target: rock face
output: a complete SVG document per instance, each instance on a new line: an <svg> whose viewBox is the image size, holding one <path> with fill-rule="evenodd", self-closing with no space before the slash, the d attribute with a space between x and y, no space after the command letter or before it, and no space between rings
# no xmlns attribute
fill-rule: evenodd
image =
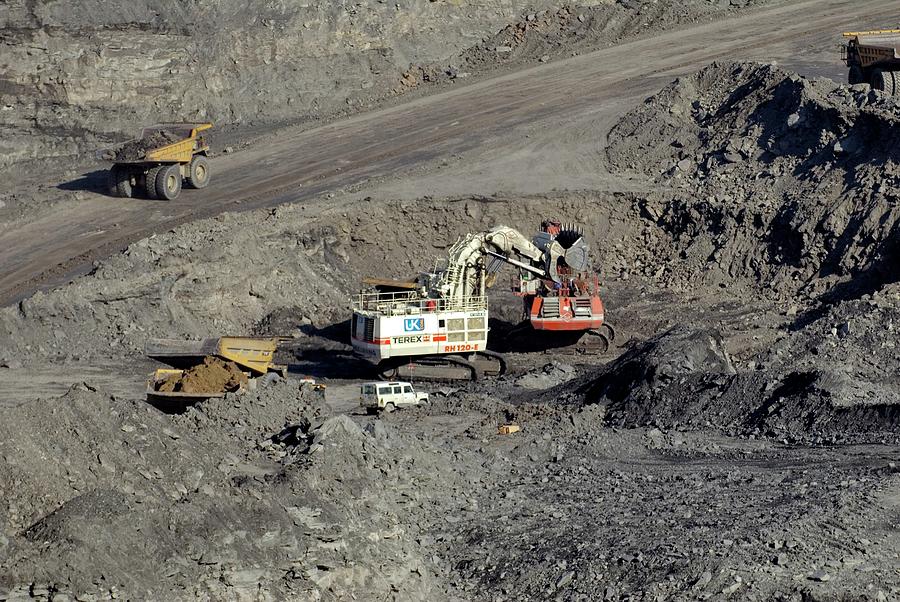
<svg viewBox="0 0 900 602"><path fill-rule="evenodd" d="M10 0L0 7L0 170L22 160L75 155L136 136L139 127L158 121L210 120L220 125L246 126L311 120L369 106L372 102L405 92L426 82L445 81L505 64L566 56L626 37L718 15L769 0L711 3L706 0L647 2L584 1L580 7L562 6L550 0L459 0L273 1L262 5L233 0L200 0L188 3L171 0L138 0L126 3L96 0L62 3Z"/></svg>
<svg viewBox="0 0 900 602"><path fill-rule="evenodd" d="M135 135L138 127L155 121L202 120L233 124L280 120L301 120L332 112L371 95L370 88L389 90L399 84L399 73L411 63L438 61L498 28L518 13L519 2L505 0L437 2L414 0L402 3L359 2L274 2L250 5L236 0L185 2L150 0L121 3L104 0L80 0L74 3L41 3L13 0L0 8L0 104L5 108L0 133L0 167L34 157L70 154L98 144Z"/></svg>

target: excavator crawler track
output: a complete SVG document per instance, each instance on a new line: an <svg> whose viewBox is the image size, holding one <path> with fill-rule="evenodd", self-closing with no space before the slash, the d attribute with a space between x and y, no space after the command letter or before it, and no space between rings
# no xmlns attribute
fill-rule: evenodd
<svg viewBox="0 0 900 602"><path fill-rule="evenodd" d="M607 323L602 324L600 328L583 331L575 331L569 332L535 331L527 320L515 326L504 337L505 344L503 351L512 351L539 352L565 354L569 353L602 355L610 349L616 337L615 329Z"/></svg>
<svg viewBox="0 0 900 602"><path fill-rule="evenodd" d="M387 381L400 379L422 381L447 382L473 381L500 376L506 372L507 364L502 354L489 351L481 351L464 355L435 355L409 358L411 357L396 358L381 362L378 367L379 376Z"/></svg>

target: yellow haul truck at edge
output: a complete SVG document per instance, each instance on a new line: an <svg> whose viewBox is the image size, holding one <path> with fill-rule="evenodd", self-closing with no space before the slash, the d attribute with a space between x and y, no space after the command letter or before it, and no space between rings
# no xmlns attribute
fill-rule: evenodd
<svg viewBox="0 0 900 602"><path fill-rule="evenodd" d="M900 95L900 29L848 32L842 34L848 41L842 48L842 57L848 68L848 83L852 85L868 83L873 88L891 95Z"/></svg>

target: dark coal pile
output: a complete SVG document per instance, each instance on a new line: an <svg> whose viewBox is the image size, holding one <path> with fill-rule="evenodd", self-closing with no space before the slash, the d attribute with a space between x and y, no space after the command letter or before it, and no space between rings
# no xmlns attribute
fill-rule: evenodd
<svg viewBox="0 0 900 602"><path fill-rule="evenodd" d="M641 172L675 191L647 204L644 213L672 236L680 253L664 265L667 285L683 288L695 275L712 284L741 281L761 284L770 296L787 299L797 292L813 298L844 292L850 279L857 294L900 279L895 257L900 233L900 206L896 190L900 177L900 106L896 100L862 86L849 88L829 80L809 80L774 66L749 63L716 63L696 74L679 79L630 113L611 131L607 157L616 168Z"/></svg>
<svg viewBox="0 0 900 602"><path fill-rule="evenodd" d="M900 284L891 284L858 299L851 299L827 306L813 308L796 316L786 337L760 358L757 367L761 369L790 365L799 370L823 369L844 373L855 386L849 387L842 404L846 405L897 402L900 397L900 353L896 340L900 316Z"/></svg>
<svg viewBox="0 0 900 602"><path fill-rule="evenodd" d="M766 368L748 372L738 372L734 368L720 336L716 332L677 327L635 346L616 360L571 387L564 385L563 400L604 406L606 424L630 427L644 426L683 430L718 429L727 433L769 437L797 442L897 442L900 423L900 400L896 383L879 381L879 374L860 373L855 367L824 362L796 362L785 349L799 345L794 339L776 347ZM899 366L896 354L887 354L888 365L878 368L896 371ZM799 333L795 339L815 339L804 333Z"/></svg>

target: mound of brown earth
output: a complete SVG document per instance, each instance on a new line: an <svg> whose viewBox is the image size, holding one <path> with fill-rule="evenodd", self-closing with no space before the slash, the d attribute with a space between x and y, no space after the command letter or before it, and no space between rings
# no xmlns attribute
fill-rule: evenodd
<svg viewBox="0 0 900 602"><path fill-rule="evenodd" d="M211 356L206 356L202 363L184 370L181 374L174 374L159 383L156 389L161 392L206 393L217 393L238 390L247 384L248 378L235 363Z"/></svg>
<svg viewBox="0 0 900 602"><path fill-rule="evenodd" d="M358 290L364 276L409 277L441 258L460 236L505 223L527 232L536 230L544 214L583 225L590 240L601 241L613 235L641 239L647 226L641 222L638 200L631 195L588 193L523 198L471 198L375 203L360 201L311 214L301 206L282 207L277 210L223 215L185 225L131 245L124 253L99 263L93 273L55 291L37 294L14 307L0 309L0 335L9 341L0 353L21 358L50 355L65 360L107 353L110 343L127 355L140 355L147 337L198 338L251 331L302 337L305 330L328 328L349 319L349 296ZM623 255L630 262L637 257L649 266L654 249L646 244L623 246L597 245L594 258L605 277L607 258ZM519 302L514 302L507 318L518 322ZM397 228L396 223L415 223L417 228ZM343 328L341 342L347 343L348 328ZM70 343L76 341L95 341L92 345Z"/></svg>

